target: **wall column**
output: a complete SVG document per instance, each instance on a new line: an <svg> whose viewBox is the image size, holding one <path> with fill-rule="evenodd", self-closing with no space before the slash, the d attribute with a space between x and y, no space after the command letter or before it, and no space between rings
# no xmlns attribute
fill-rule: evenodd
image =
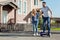
<svg viewBox="0 0 60 40"><path fill-rule="evenodd" d="M0 5L0 23L2 23L2 13L3 7L4 6Z"/></svg>

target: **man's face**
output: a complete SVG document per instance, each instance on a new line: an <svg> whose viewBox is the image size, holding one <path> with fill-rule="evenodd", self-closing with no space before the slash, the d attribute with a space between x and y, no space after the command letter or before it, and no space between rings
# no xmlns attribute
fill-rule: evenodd
<svg viewBox="0 0 60 40"><path fill-rule="evenodd" d="M46 5L46 3L42 3L43 7L47 6Z"/></svg>

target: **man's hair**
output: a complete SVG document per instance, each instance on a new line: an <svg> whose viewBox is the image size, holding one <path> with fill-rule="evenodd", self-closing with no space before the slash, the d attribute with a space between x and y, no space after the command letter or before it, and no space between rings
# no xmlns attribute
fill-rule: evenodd
<svg viewBox="0 0 60 40"><path fill-rule="evenodd" d="M41 2L44 3L46 4L46 2Z"/></svg>

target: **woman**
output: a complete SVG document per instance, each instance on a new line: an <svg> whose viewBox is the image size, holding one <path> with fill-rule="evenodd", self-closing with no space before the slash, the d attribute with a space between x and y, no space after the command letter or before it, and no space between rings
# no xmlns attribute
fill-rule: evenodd
<svg viewBox="0 0 60 40"><path fill-rule="evenodd" d="M37 11L36 14L37 24L36 22L37 27L36 30L38 36L38 27L39 21L40 13L40 9L38 8L35 10Z"/></svg>
<svg viewBox="0 0 60 40"><path fill-rule="evenodd" d="M34 36L37 35L38 35L38 25L39 21L38 16L39 18L39 12L36 11L38 10L33 9L31 15L32 15L32 19L33 29Z"/></svg>

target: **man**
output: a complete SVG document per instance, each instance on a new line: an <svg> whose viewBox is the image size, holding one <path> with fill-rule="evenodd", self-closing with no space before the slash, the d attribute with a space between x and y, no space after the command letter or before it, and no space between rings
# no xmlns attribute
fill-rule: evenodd
<svg viewBox="0 0 60 40"><path fill-rule="evenodd" d="M49 10L51 14L51 18L52 16L52 11L48 8L50 7L46 6L46 2L42 2L42 6L43 6L41 10L42 14L43 22L43 32L45 32L45 28L46 22L47 20L48 31L48 35L50 32L50 18L48 12Z"/></svg>

